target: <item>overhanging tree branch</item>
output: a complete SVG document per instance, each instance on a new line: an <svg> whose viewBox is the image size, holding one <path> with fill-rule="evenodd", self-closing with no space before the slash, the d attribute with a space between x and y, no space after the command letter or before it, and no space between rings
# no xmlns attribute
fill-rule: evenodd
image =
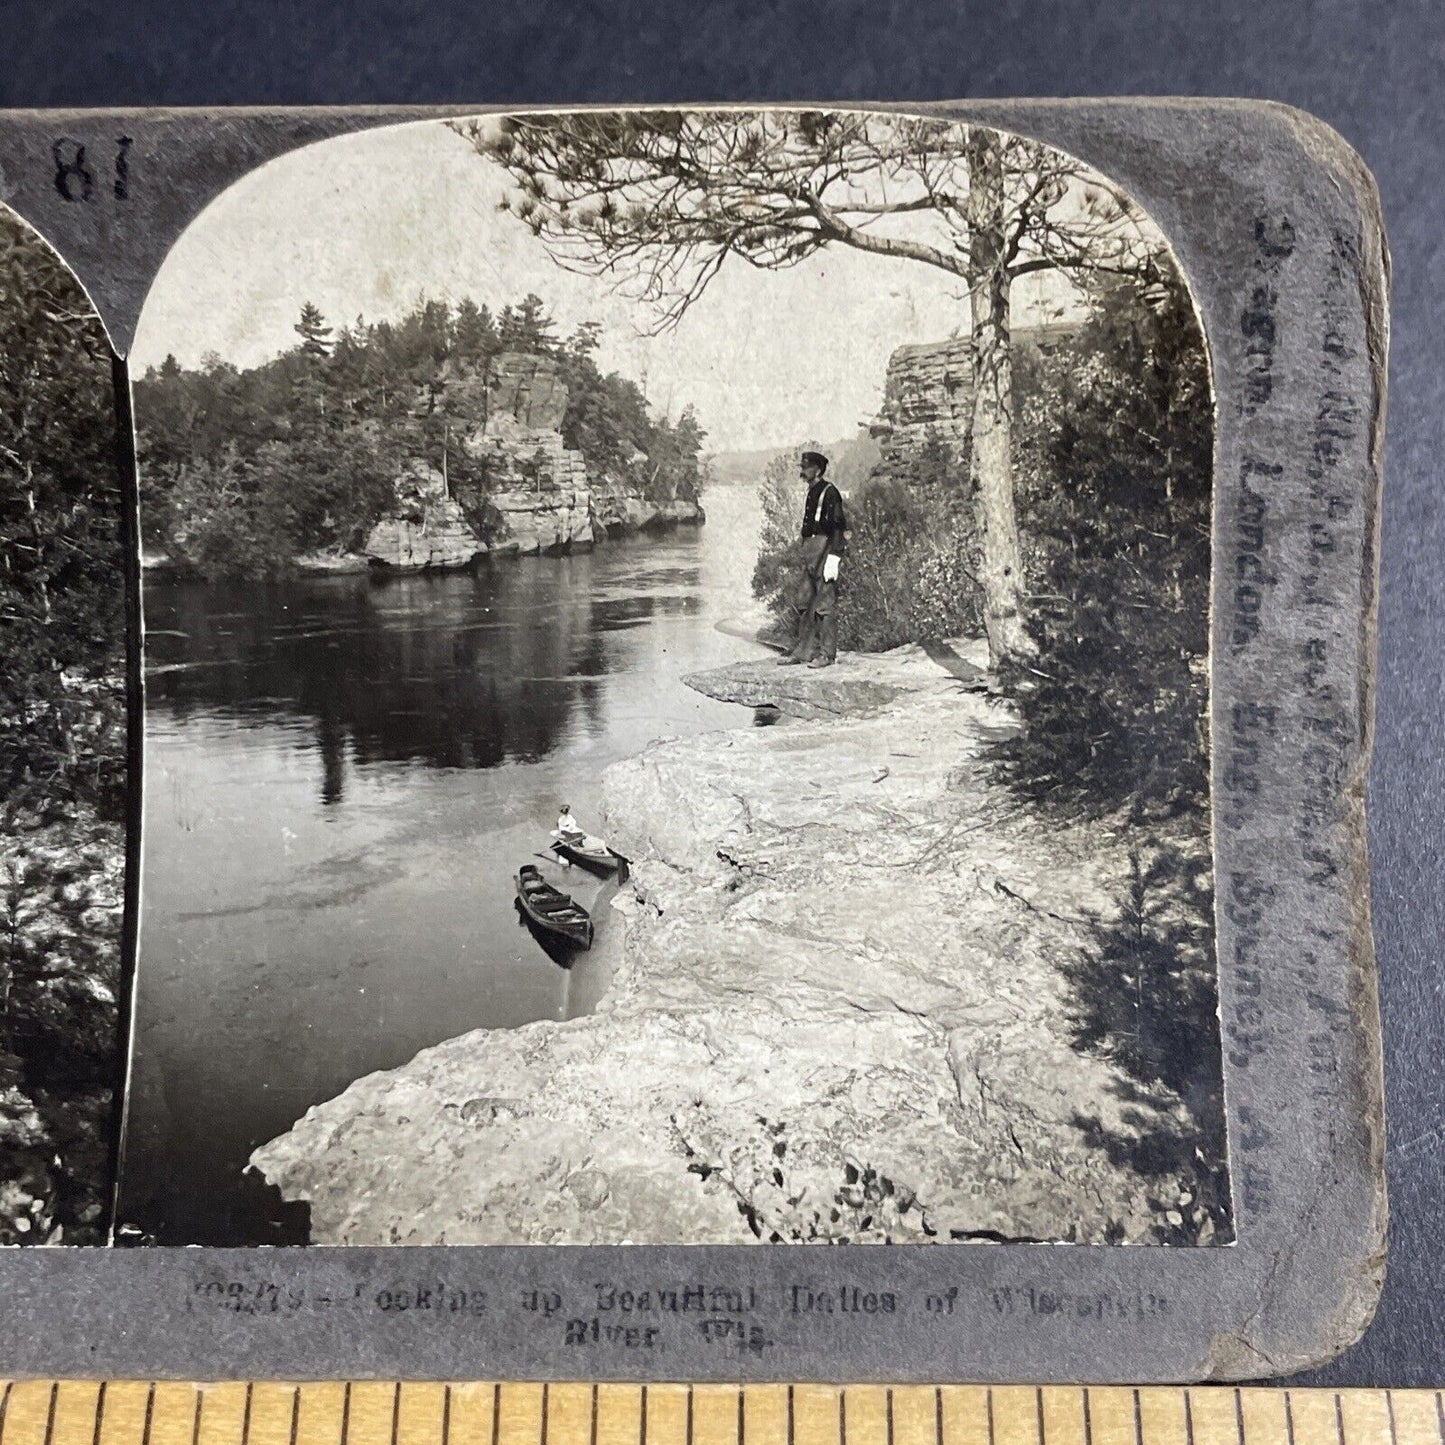
<svg viewBox="0 0 1445 1445"><path fill-rule="evenodd" d="M512 178L507 204L564 268L606 279L653 309L656 331L675 327L704 294L730 256L763 270L788 270L830 245L935 268L968 281L973 381L970 487L983 540L985 608L994 660L1026 651L1021 560L1012 495L1010 288L1019 278L1050 272L1071 277L1148 273L1160 241L1142 228L1136 209L1076 160L1026 138L920 118L816 111L678 111L674 110L519 117L452 127Z"/></svg>

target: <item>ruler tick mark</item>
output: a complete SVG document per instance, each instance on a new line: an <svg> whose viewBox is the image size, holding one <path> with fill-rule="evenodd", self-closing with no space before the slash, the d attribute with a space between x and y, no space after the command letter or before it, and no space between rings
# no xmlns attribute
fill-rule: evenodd
<svg viewBox="0 0 1445 1445"><path fill-rule="evenodd" d="M400 1381L395 1383L393 1395L390 1440L392 1445L398 1445L399 1433L399 1420L402 1386Z"/></svg>
<svg viewBox="0 0 1445 1445"><path fill-rule="evenodd" d="M44 1445L52 1445L54 1437L54 1428L58 1396L59 1382L55 1381L51 1384L47 1409L47 1415L44 1433Z"/></svg>
<svg viewBox="0 0 1445 1445"><path fill-rule="evenodd" d="M1036 1425L1038 1441L1038 1445L1046 1445L1046 1439L1043 1390L1041 1386L1035 1386L1036 1406Z"/></svg>
<svg viewBox="0 0 1445 1445"><path fill-rule="evenodd" d="M1341 1397L1336 1391L1333 1396L1334 1404L1338 1445L1346 1445Z"/></svg>
<svg viewBox="0 0 1445 1445"><path fill-rule="evenodd" d="M986 1416L988 1445L996 1445L995 1434L994 1404L992 1386L986 1390Z"/></svg>
<svg viewBox="0 0 1445 1445"><path fill-rule="evenodd" d="M204 1389L198 1386L196 1392L192 1424L192 1445L198 1445L200 1434L204 1401ZM98 1436L95 1445L99 1445Z"/></svg>
<svg viewBox="0 0 1445 1445"><path fill-rule="evenodd" d="M248 1381L245 1392L241 1438L241 1445L248 1445L250 1432L254 1386L253 1382ZM148 1400L147 1417L147 1435L149 1430L150 1410L150 1404ZM152 1399L154 1388L152 1386Z"/></svg>
<svg viewBox="0 0 1445 1445"><path fill-rule="evenodd" d="M1093 1445L1092 1427L1091 1404L1089 1389L1085 1385L1082 1392L1083 1421L1085 1445ZM1192 1432L1189 1438L1188 1445L1193 1445Z"/></svg>
<svg viewBox="0 0 1445 1445"><path fill-rule="evenodd" d="M941 1387L935 1386L934 1395L935 1408L934 1412L935 1436L935 1445L944 1445L943 1404L943 1395ZM1445 1445L1445 1440L1442 1440L1442 1445Z"/></svg>
<svg viewBox="0 0 1445 1445"><path fill-rule="evenodd" d="M96 1401L95 1422L92 1440L92 1445L100 1445L107 1390L107 1381L101 1381L99 1387ZM202 1392L198 1391L198 1402Z"/></svg>
<svg viewBox="0 0 1445 1445"><path fill-rule="evenodd" d="M491 1439L492 1445L499 1445L501 1397L501 1382L496 1382L493 1387L493 1415L491 1427ZM594 1445L596 1440L596 1388L594 1384L593 1393L593 1431L592 1440Z"/></svg>
<svg viewBox="0 0 1445 1445"><path fill-rule="evenodd" d="M149 1445L153 1421L156 1384L152 1380L148 1387L142 1434L142 1445ZM249 1410L252 1385L248 1382L246 1396L246 1421L243 1427L242 1445L246 1445L249 1422Z"/></svg>
<svg viewBox="0 0 1445 1445"><path fill-rule="evenodd" d="M1233 1391L1237 1445L1246 1445L1242 1405L1242 1394L1239 1387L1235 1387Z"/></svg>
<svg viewBox="0 0 1445 1445"><path fill-rule="evenodd" d="M550 1402L548 1382L543 1382L539 1424L539 1445L547 1445L549 1404Z"/></svg>
<svg viewBox="0 0 1445 1445"><path fill-rule="evenodd" d="M887 1445L894 1445L894 1400L893 1391L890 1386L885 1392L886 1422L886 1439Z"/></svg>
<svg viewBox="0 0 1445 1445"><path fill-rule="evenodd" d="M1441 1392L1437 1390L1435 1394L1437 1433L1441 1445L1445 1445L1445 1402L1442 1398Z"/></svg>
<svg viewBox="0 0 1445 1445"><path fill-rule="evenodd" d="M289 1445L297 1445L299 1429L301 1398L301 1393L298 1385L293 1391L289 1436Z"/></svg>
<svg viewBox="0 0 1445 1445"><path fill-rule="evenodd" d="M1392 1445L1398 1445L1398 1438L1392 1391L1386 1387L1384 1395L1387 1412L1389 1434Z"/></svg>
<svg viewBox="0 0 1445 1445"><path fill-rule="evenodd" d="M745 1420L744 1416L745 1400L745 1393L742 1387L738 1388L737 1399L736 1428L738 1445L744 1445L745 1437ZM647 1389L644 1385L644 1398ZM644 1415L645 1413L645 1399L644 1401Z"/></svg>
<svg viewBox="0 0 1445 1445"><path fill-rule="evenodd" d="M451 1416L452 1394L452 1388L449 1383L443 1385L443 1409L441 1431L441 1445L449 1445Z"/></svg>
<svg viewBox="0 0 1445 1445"><path fill-rule="evenodd" d="M1134 1433L1135 1445L1143 1445L1142 1414L1141 1398L1138 1388L1133 1388L1132 1393Z"/></svg>
<svg viewBox="0 0 1445 1445"><path fill-rule="evenodd" d="M1184 1392L1184 1401L1185 1423L1186 1445L1195 1445L1194 1425L1192 1413L1192 1396L1187 1388Z"/></svg>
<svg viewBox="0 0 1445 1445"><path fill-rule="evenodd" d="M1283 1400L1286 1429L1287 1445L1296 1445L1291 1394L1289 1390L1285 1390Z"/></svg>
<svg viewBox="0 0 1445 1445"><path fill-rule="evenodd" d="M344 1384L342 1416L340 1432L340 1445L349 1445L349 1435L352 1383L348 1381Z"/></svg>

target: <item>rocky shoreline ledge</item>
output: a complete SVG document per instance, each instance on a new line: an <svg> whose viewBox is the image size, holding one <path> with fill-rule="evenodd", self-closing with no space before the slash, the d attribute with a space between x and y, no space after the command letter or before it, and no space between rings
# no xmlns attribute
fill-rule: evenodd
<svg viewBox="0 0 1445 1445"><path fill-rule="evenodd" d="M615 901L626 934L618 974L593 1015L469 1033L424 1051L403 1067L362 1078L253 1154L251 1163L290 1200L308 1200L315 1244L894 1242L1021 1239L1141 1242L1162 1239L1163 1216L1189 1201L1130 1163L1129 1143L1190 1128L1181 1103L1165 1092L1151 1096L1109 1063L1072 1047L1063 965L1117 909L1117 885L1129 868L1124 842L1109 826L1049 824L1004 794L979 762L987 742L1015 728L1007 708L980 686L983 644L963 644L950 667L911 645L880 656L845 656L823 673L750 661L687 679L700 692L784 713L785 723L660 741L605 773L606 830L633 863L632 880Z"/></svg>
<svg viewBox="0 0 1445 1445"><path fill-rule="evenodd" d="M365 550L302 553L286 559L286 571L299 576L465 572L489 561L541 555L556 556L590 552L600 542L644 534L655 535L704 524L705 514L699 503L682 500L652 504L628 495L611 501L608 522L595 517L588 496L581 496L581 523L576 522L577 505L570 497L564 506L546 496L498 497L499 509L507 521L506 536L486 543L475 536L454 504L438 503L413 521L390 517L378 524ZM204 575L192 565L160 552L143 551L140 565L147 577L184 581Z"/></svg>

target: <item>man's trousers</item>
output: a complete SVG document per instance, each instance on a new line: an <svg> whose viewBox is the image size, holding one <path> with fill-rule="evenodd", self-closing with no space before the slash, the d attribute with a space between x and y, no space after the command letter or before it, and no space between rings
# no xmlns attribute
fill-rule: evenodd
<svg viewBox="0 0 1445 1445"><path fill-rule="evenodd" d="M827 554L827 537L818 536L803 540L804 569L795 598L795 606L798 612L797 641L790 655L799 662L810 662L816 657L832 663L837 653L837 582L823 580L823 569Z"/></svg>

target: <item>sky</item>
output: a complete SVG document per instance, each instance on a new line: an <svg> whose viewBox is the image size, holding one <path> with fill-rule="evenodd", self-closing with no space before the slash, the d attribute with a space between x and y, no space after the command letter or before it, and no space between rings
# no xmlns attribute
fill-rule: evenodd
<svg viewBox="0 0 1445 1445"><path fill-rule="evenodd" d="M845 439L878 414L889 353L900 344L940 340L968 328L969 309L962 280L927 264L829 247L792 269L770 273L730 260L675 330L653 337L656 313L601 280L564 271L524 224L499 208L509 177L441 123L428 120L317 143L262 166L220 196L190 226L171 250L144 305L131 358L140 371L172 354L190 368L212 352L242 368L263 362L297 343L293 327L303 302L314 302L333 325L399 318L422 297L500 306L536 291L567 332L585 319L603 323L599 364L644 384L651 405L671 417L691 402L715 452L794 446L802 439ZM1015 289L1014 325L1055 312L1067 295L1056 282L1026 278Z"/></svg>

